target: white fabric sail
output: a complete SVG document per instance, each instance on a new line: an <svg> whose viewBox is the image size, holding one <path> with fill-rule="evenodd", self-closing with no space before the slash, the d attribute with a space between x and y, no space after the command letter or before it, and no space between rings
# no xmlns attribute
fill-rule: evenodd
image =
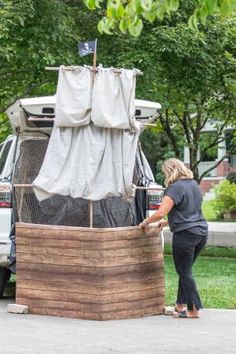
<svg viewBox="0 0 236 354"><path fill-rule="evenodd" d="M65 70L62 65L59 70L59 74L57 87L56 98L56 112L55 116L54 125L60 127L76 127L85 125L89 124L91 119L92 91L92 81L91 72L89 68L83 67L79 67L78 70L69 71Z"/></svg>
<svg viewBox="0 0 236 354"><path fill-rule="evenodd" d="M120 75L109 69L99 69L96 75L92 94L92 81L91 72L88 68L78 71L65 71L61 66L60 70L57 90L55 123L53 128L45 158L38 176L33 183L35 192L39 200L46 199L52 195L57 194L96 201L110 196L123 196L128 197L133 195L132 182L135 158L140 128L140 124L134 120L135 108L134 104L135 92L135 70L126 70L122 69Z"/></svg>
<svg viewBox="0 0 236 354"><path fill-rule="evenodd" d="M39 200L46 199L54 194L67 195L71 196L75 198L79 197L90 200L98 200L112 196L123 196L128 197L133 195L132 182L136 151L139 133L116 129L99 128L93 125L89 125L78 128L62 128L54 127L51 136L45 158L39 174L33 183L35 192Z"/></svg>
<svg viewBox="0 0 236 354"><path fill-rule="evenodd" d="M138 129L136 120L135 119L135 106L134 101L135 97L136 77L136 70L121 69L121 73L116 73L112 68L106 69L103 68L98 70L94 80L94 84L92 96L92 103L91 120L96 126L108 128L127 129Z"/></svg>

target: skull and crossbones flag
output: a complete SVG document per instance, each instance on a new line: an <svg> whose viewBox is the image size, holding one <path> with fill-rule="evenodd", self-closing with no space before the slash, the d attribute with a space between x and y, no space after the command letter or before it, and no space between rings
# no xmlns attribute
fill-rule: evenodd
<svg viewBox="0 0 236 354"><path fill-rule="evenodd" d="M93 40L95 41L89 41L78 43L78 50L80 57L82 57L96 52L97 42L97 40Z"/></svg>

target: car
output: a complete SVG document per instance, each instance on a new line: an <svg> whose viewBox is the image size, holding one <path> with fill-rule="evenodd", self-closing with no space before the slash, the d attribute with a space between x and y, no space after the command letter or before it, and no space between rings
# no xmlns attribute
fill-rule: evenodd
<svg viewBox="0 0 236 354"><path fill-rule="evenodd" d="M55 115L55 96L47 96L45 97L40 97L20 99L8 108L6 112L9 118L12 128L13 133L0 145L0 251L0 297L3 295L4 287L10 276L11 272L15 273L15 234L14 226L16 221L20 221L38 223L43 223L52 222L64 225L64 220L55 218L55 201L49 207L43 216L38 202L34 195L32 188L28 187L36 177L42 164L44 156L52 129ZM162 187L156 184L151 170L143 153L140 149L137 153L137 159L141 175L138 180L136 179L135 184L141 186L137 191L135 200L141 212L140 221L151 211L159 207L161 199ZM158 110L162 107L159 103L141 100L135 100L135 104L136 110L135 115L137 120L143 123L144 126L149 124L157 118ZM142 188L152 183L152 188L146 193ZM56 201L61 209L62 198ZM45 214L51 221L45 220ZM23 214L27 216L22 219ZM115 198L111 200L115 203Z"/></svg>

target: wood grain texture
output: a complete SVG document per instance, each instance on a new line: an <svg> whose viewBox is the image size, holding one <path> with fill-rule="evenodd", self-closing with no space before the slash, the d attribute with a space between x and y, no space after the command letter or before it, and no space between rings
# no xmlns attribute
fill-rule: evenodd
<svg viewBox="0 0 236 354"><path fill-rule="evenodd" d="M161 247L161 242L158 229L153 227L148 236L138 227L131 227L104 229L71 227L16 223L17 264L16 303L29 306L30 313L98 320L120 319L144 316L163 313L164 305L164 286L163 255Z"/></svg>

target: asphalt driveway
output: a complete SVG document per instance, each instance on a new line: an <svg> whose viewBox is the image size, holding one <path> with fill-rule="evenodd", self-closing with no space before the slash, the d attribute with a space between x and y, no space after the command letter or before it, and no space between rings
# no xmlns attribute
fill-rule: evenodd
<svg viewBox="0 0 236 354"><path fill-rule="evenodd" d="M174 319L170 316L156 316L126 320L100 322L56 317L7 313L7 304L14 302L14 298L0 299L0 354L7 354L106 354L110 353L141 354L182 354L186 353L197 354L201 353L228 354L236 353L236 310L217 310L211 309L203 310L200 319Z"/></svg>

